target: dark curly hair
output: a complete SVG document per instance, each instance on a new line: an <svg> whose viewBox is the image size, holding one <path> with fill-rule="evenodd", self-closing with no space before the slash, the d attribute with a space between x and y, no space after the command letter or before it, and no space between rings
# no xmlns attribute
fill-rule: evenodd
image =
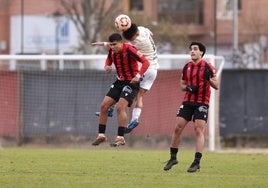
<svg viewBox="0 0 268 188"><path fill-rule="evenodd" d="M192 45L196 45L200 48L198 49L203 52L202 57L204 56L206 52L206 48L205 45L200 42L192 42L189 47L190 50Z"/></svg>
<svg viewBox="0 0 268 188"><path fill-rule="evenodd" d="M123 37L128 40L132 40L130 39L137 33L138 29L137 25L134 23L132 23L130 27L130 28L123 32Z"/></svg>

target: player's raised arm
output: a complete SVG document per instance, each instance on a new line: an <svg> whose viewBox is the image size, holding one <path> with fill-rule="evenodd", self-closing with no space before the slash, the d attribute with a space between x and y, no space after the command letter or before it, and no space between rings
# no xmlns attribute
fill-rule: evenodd
<svg viewBox="0 0 268 188"><path fill-rule="evenodd" d="M103 46L107 48L107 50L111 48L110 47L109 42L95 42L90 44L93 46Z"/></svg>
<svg viewBox="0 0 268 188"><path fill-rule="evenodd" d="M96 46L107 46L108 44L108 42L93 42L95 43L91 43L91 45Z"/></svg>

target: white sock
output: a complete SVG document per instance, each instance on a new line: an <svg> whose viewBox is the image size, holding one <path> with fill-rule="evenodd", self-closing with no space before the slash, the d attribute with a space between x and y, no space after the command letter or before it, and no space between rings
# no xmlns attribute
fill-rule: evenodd
<svg viewBox="0 0 268 188"><path fill-rule="evenodd" d="M141 108L134 108L132 112L132 121L135 119L139 119L141 112L142 111Z"/></svg>

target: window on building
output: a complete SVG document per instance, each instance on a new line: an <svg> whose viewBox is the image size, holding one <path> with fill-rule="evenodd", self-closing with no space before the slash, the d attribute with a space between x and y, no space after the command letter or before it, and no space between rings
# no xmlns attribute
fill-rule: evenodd
<svg viewBox="0 0 268 188"><path fill-rule="evenodd" d="M234 0L217 0L217 18L220 19L233 19L233 9L234 5L233 7ZM237 0L238 4L238 10L241 10L242 6L241 0Z"/></svg>
<svg viewBox="0 0 268 188"><path fill-rule="evenodd" d="M160 20L163 19L168 19L176 24L193 24L202 25L203 23L203 14L204 8L203 4L204 4L203 0L158 0L158 17Z"/></svg>
<svg viewBox="0 0 268 188"><path fill-rule="evenodd" d="M143 0L130 0L130 10L133 11L139 11L137 12L142 11L143 11L144 7L143 6Z"/></svg>

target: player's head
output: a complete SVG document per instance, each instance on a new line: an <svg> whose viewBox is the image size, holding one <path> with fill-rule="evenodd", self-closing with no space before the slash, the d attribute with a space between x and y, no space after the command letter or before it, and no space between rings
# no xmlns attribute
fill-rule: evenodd
<svg viewBox="0 0 268 188"><path fill-rule="evenodd" d="M204 44L200 42L192 42L189 47L190 50L193 48L191 47L195 45L198 46L199 50L204 53L202 53L202 58L204 56L206 52L206 48Z"/></svg>
<svg viewBox="0 0 268 188"><path fill-rule="evenodd" d="M122 36L118 33L114 33L110 35L108 39L110 48L114 51L117 52L121 51L123 46L122 44L123 42Z"/></svg>
<svg viewBox="0 0 268 188"><path fill-rule="evenodd" d="M123 37L128 40L130 41L134 39L133 38L136 34L138 32L138 28L136 24L134 23L132 23L130 27L130 28L123 32Z"/></svg>
<svg viewBox="0 0 268 188"><path fill-rule="evenodd" d="M122 40L123 40L121 35L118 33L114 33L110 35L108 39L109 42L122 42Z"/></svg>

